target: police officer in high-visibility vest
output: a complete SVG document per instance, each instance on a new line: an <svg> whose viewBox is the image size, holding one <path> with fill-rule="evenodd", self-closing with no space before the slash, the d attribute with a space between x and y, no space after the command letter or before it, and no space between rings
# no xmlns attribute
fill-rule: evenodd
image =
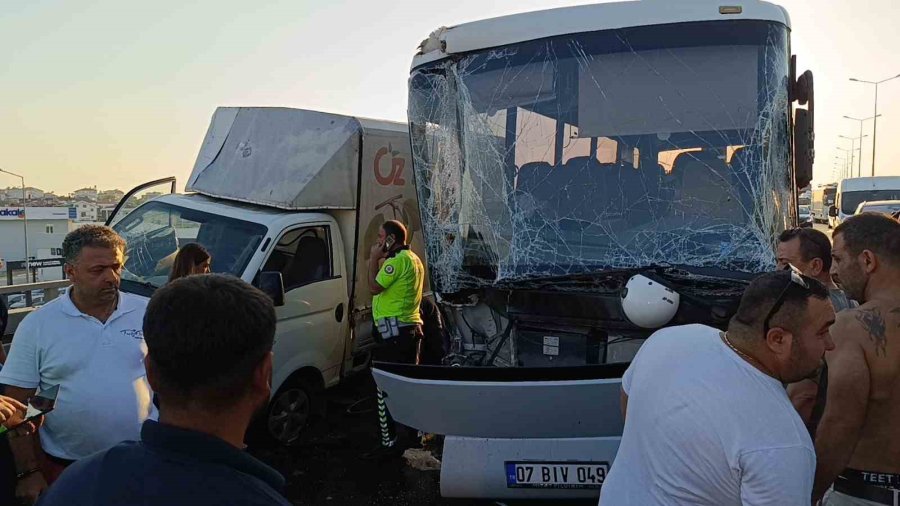
<svg viewBox="0 0 900 506"><path fill-rule="evenodd" d="M376 328L376 339L380 343L373 353L375 360L388 362L418 364L418 347L423 334L420 310L425 274L423 263L417 255L411 251L407 243L408 235L406 227L398 221L391 220L384 223L380 229L378 242L370 251L368 284L373 297L373 317ZM381 435L381 453L387 455L398 453L396 429L386 406L382 392L378 390L378 410Z"/></svg>

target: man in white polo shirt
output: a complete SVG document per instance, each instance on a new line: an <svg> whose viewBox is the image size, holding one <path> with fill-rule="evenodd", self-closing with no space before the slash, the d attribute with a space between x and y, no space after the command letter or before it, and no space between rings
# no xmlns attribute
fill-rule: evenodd
<svg viewBox="0 0 900 506"><path fill-rule="evenodd" d="M138 439L143 421L156 415L143 363L147 350L143 339L142 326L146 303L144 299L118 291L122 267L125 241L108 227L88 225L69 233L63 242L64 268L73 285L67 292L26 317L16 330L8 360L0 372L0 384L6 385L7 395L23 401L36 392L58 384L60 388L55 409L47 415L40 433L40 450L31 436L11 440L17 468L17 497L32 504L41 493L71 462L111 447L124 440Z"/></svg>
<svg viewBox="0 0 900 506"><path fill-rule="evenodd" d="M695 506L810 506L816 458L810 436L782 386L805 378L820 367L825 352L834 348L828 331L835 318L827 289L821 283L791 270L765 274L754 280L746 290L726 333L704 325L677 326L656 331L643 345L622 379L622 402L626 420L620 446L601 493L600 506L664 506L689 504Z"/></svg>

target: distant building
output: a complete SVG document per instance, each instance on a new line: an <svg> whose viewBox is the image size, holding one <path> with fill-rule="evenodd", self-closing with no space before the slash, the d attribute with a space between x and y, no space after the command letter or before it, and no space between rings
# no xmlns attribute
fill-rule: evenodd
<svg viewBox="0 0 900 506"><path fill-rule="evenodd" d="M105 204L99 206L97 213L97 221L105 224L109 217L113 212L117 204ZM122 218L128 212L121 212L118 218Z"/></svg>
<svg viewBox="0 0 900 506"><path fill-rule="evenodd" d="M113 189L109 190L100 191L98 195L98 201L102 203L110 204L114 204L119 202L124 196L124 192L117 189Z"/></svg>
<svg viewBox="0 0 900 506"><path fill-rule="evenodd" d="M7 206L0 208L0 257L6 261L13 261L24 260L25 255L24 244L24 229L25 219L27 215L28 255L36 258L38 254L59 253L63 240L68 232L75 226L72 220L72 211L66 207L31 207Z"/></svg>
<svg viewBox="0 0 900 506"><path fill-rule="evenodd" d="M132 197L128 199L125 203L123 207L128 208L134 208L163 195L163 193L159 192L148 192L146 193L139 193Z"/></svg>
<svg viewBox="0 0 900 506"><path fill-rule="evenodd" d="M22 200L23 190L22 188L11 187L4 190L5 200L19 202ZM45 191L32 187L25 187L25 195L27 200L43 199L45 195Z"/></svg>
<svg viewBox="0 0 900 506"><path fill-rule="evenodd" d="M78 200L96 202L98 198L99 193L96 187L91 188L84 188L74 191L72 194L73 199Z"/></svg>
<svg viewBox="0 0 900 506"><path fill-rule="evenodd" d="M98 210L100 206L96 202L76 201L70 206L75 209L75 217L74 221L79 222L94 222L98 221Z"/></svg>

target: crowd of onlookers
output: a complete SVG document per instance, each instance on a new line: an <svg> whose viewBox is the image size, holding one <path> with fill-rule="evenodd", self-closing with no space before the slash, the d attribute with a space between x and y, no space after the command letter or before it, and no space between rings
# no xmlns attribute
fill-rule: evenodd
<svg viewBox="0 0 900 506"><path fill-rule="evenodd" d="M0 372L6 395L0 398L0 423L15 427L24 417L24 403L37 392L60 385L54 409L43 418L38 437L32 422L6 434L8 470L0 477L0 504L36 503L44 505L205 504L289 504L280 492L285 480L277 472L244 452L244 434L255 413L269 401L275 316L271 298L236 277L208 274L211 256L198 244L184 245L175 259L169 284L156 290L150 301L118 290L126 244L111 228L86 225L68 234L63 244L64 268L71 285L67 292L26 317L17 328L10 352Z"/></svg>
<svg viewBox="0 0 900 506"><path fill-rule="evenodd" d="M900 438L893 438L900 402L900 221L885 215L865 214L850 218L834 231L834 242L816 229L788 229L777 240L778 270L757 277L747 288L725 333L701 324L660 329L643 345L622 379L625 427L621 445L601 495L602 505L738 504L765 505L824 504L896 504L900 490ZM0 369L0 424L13 429L4 434L0 454L0 505L21 502L47 505L108 504L289 504L281 493L283 477L244 451L244 435L253 417L269 400L276 317L271 298L237 278L210 273L211 254L195 243L180 247L169 282L147 300L118 290L126 244L111 228L87 225L68 234L63 245L66 275L72 284L66 293L31 314L18 325L9 355ZM405 247L405 230L389 229L372 261L370 288L378 296L380 339L423 357L420 306L422 265ZM58 384L60 390L52 413L23 423L29 398ZM387 290L404 284L402 273L409 271L409 296ZM384 446L391 447L392 431L382 434Z"/></svg>
<svg viewBox="0 0 900 506"><path fill-rule="evenodd" d="M118 290L127 248L122 238L106 226L84 226L68 234L63 243L64 270L72 285L64 294L30 314L17 327L8 359L1 356L0 381L6 394L0 397L0 424L16 428L0 441L0 464L0 506L18 501L45 505L96 504L289 504L280 492L285 482L281 475L244 451L244 437L253 417L269 403L276 318L272 299L239 278L210 274L212 256L197 243L182 244L173 260L168 284L156 290L150 300ZM436 306L421 303L425 267L408 246L406 228L398 222L384 222L378 244L373 246L371 285L375 324L389 323L399 334L378 333L381 358L402 354L430 363L440 360L441 337L424 339L423 323L440 330ZM29 398L58 385L55 407L45 416L23 422ZM395 441L389 436L377 445L372 457L396 457ZM393 434L393 426L384 426L385 434Z"/></svg>

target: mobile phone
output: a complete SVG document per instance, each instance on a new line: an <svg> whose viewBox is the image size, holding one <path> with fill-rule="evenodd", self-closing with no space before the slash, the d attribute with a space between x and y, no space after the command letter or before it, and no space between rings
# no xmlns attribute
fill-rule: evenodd
<svg viewBox="0 0 900 506"><path fill-rule="evenodd" d="M394 235L390 235L386 237L385 242L382 248L384 252L385 252L389 251L392 246L393 246L395 242Z"/></svg>
<svg viewBox="0 0 900 506"><path fill-rule="evenodd" d="M55 403L58 395L59 385L54 385L38 393L30 398L27 403L27 409L25 419L19 424L13 427L0 427L0 435L1 435L26 423L33 421L51 411L55 408Z"/></svg>

